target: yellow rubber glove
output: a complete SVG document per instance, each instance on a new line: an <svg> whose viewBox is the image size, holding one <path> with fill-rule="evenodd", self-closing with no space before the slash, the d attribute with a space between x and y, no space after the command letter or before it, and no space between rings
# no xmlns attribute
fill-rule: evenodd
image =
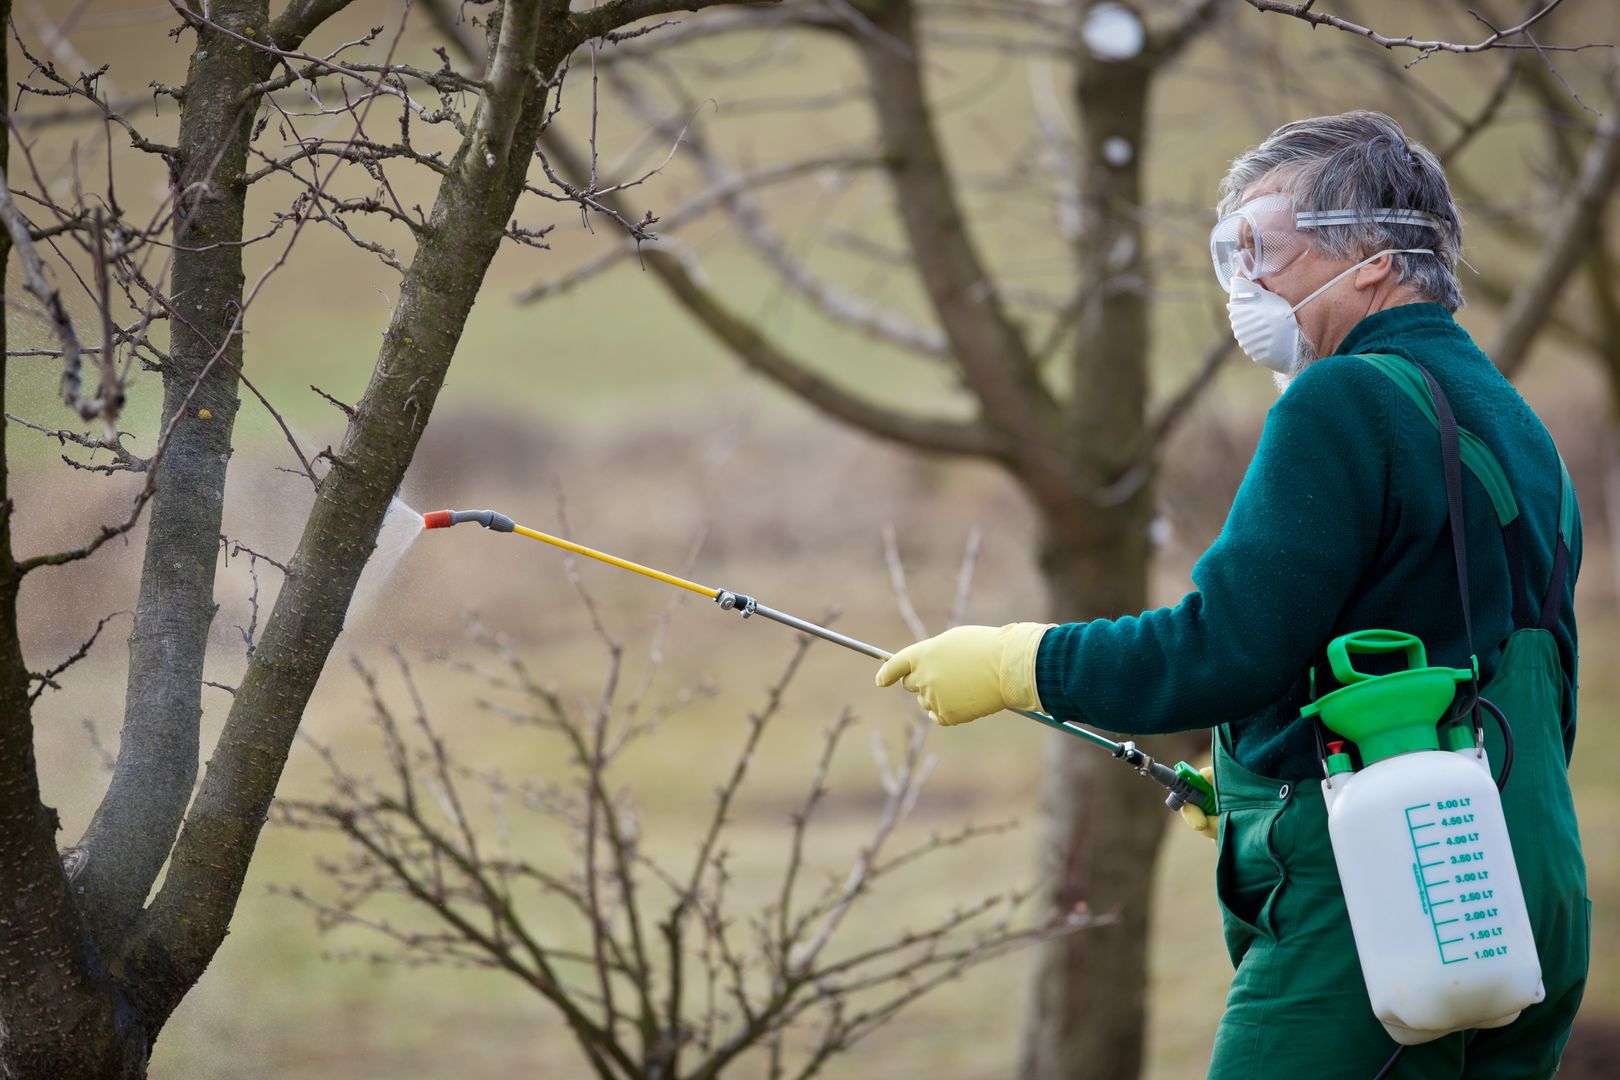
<svg viewBox="0 0 1620 1080"><path fill-rule="evenodd" d="M1216 841L1218 836L1218 815L1208 815L1200 807L1185 802L1179 811L1185 822L1194 830L1212 841ZM1205 766L1199 770L1202 776L1213 785L1214 779L1212 766Z"/></svg>
<svg viewBox="0 0 1620 1080"><path fill-rule="evenodd" d="M960 626L902 649L882 665L875 680L880 688L900 681L904 688L915 693L937 723L947 726L965 723L1009 707L1042 711L1035 684L1034 662L1041 638L1053 624L1015 623L1000 627Z"/></svg>

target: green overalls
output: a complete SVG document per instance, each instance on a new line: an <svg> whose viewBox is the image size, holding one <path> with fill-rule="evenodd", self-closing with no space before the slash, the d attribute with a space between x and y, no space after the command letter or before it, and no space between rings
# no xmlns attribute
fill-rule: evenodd
<svg viewBox="0 0 1620 1080"><path fill-rule="evenodd" d="M1216 880L1225 940L1235 971L1209 1068L1209 1080L1373 1080L1397 1047L1373 1015L1361 973L1329 837L1320 781L1290 783L1256 774L1235 761L1229 725L1216 730L1215 777L1220 813ZM1531 614L1514 523L1518 513L1499 465L1476 439L1461 457L1496 500L1514 582L1514 629L1484 696L1502 708L1514 726L1515 757L1503 807L1536 941L1546 997L1504 1028L1464 1031L1406 1049L1388 1077L1392 1080L1534 1080L1554 1075L1585 985L1589 956L1590 912L1561 726L1563 674L1550 626L1556 625L1574 500L1565 475L1560 550L1540 613ZM1380 366L1434 419L1434 403L1410 364L1399 358L1367 357ZM1501 771L1505 747L1495 726L1486 722L1487 748L1496 773Z"/></svg>

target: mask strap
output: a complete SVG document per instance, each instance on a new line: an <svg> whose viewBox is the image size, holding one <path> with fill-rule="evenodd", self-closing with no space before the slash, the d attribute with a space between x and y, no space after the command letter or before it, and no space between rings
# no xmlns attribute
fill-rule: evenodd
<svg viewBox="0 0 1620 1080"><path fill-rule="evenodd" d="M1349 274L1363 266L1387 254L1411 253L1428 254L1434 254L1433 249L1385 249L1353 265L1332 278L1291 308L1290 312L1295 313L1308 303Z"/></svg>

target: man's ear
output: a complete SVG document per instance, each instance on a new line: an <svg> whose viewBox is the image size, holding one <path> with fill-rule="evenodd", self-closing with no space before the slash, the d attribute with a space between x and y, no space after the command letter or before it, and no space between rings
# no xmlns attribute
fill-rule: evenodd
<svg viewBox="0 0 1620 1080"><path fill-rule="evenodd" d="M1357 269L1352 280L1353 287L1359 291L1373 288L1392 278L1394 254L1387 253Z"/></svg>

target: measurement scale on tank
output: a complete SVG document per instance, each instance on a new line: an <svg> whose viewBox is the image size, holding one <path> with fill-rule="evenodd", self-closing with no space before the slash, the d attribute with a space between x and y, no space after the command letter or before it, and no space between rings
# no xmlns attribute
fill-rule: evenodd
<svg viewBox="0 0 1620 1080"><path fill-rule="evenodd" d="M1471 959L1490 960L1507 954L1507 945L1499 941L1505 933L1496 907L1487 854L1475 825L1469 798L1460 797L1413 805L1404 810L1415 859L1414 870L1424 911L1430 918L1442 963L1447 965Z"/></svg>

